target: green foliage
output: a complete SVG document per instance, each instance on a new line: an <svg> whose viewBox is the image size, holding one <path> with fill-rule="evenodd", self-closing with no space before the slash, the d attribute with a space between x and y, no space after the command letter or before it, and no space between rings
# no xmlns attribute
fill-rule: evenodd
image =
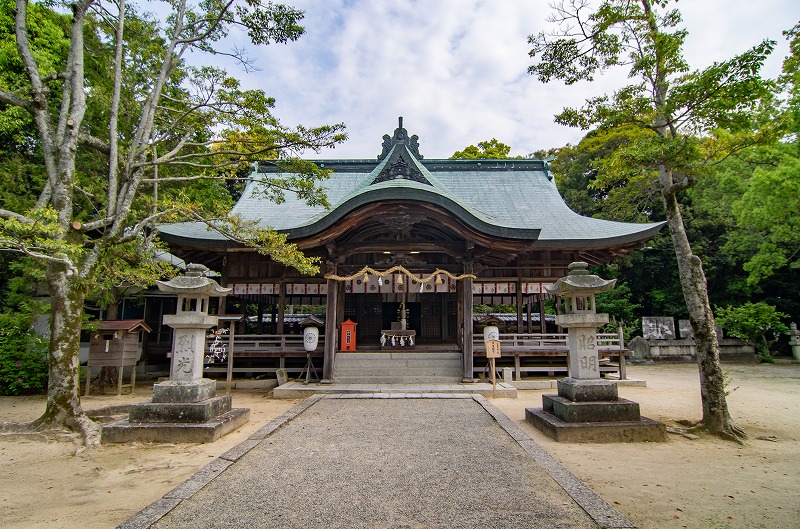
<svg viewBox="0 0 800 529"><path fill-rule="evenodd" d="M556 15L550 19L559 25L553 34L542 33L528 37L532 47L529 55L537 61L528 70L543 82L559 79L569 84L582 80L592 80L595 74L616 66L626 67L633 82L611 94L588 99L582 108L566 108L556 118L556 122L573 127L612 129L622 126L633 126L643 131L636 139L618 147L605 160L598 181L603 188L620 180L655 179L659 167L676 174L678 184L688 188L709 170L708 162L717 160L745 145L775 137L776 132L770 123L761 123L763 130L757 131L753 126L753 116L770 98L775 84L758 78L758 71L776 43L768 40L727 61L715 63L705 69L692 71L683 58L681 49L686 36L686 30L676 28L682 19L678 10L668 8L670 1L649 1L605 0L593 13L580 9L579 4L555 5ZM709 134L717 129L734 130L736 134L714 137Z"/></svg>
<svg viewBox="0 0 800 529"><path fill-rule="evenodd" d="M617 332L618 328L622 327L626 337L633 337L641 327L639 315L640 305L632 301L632 292L627 283L618 282L614 289L608 292L603 293L596 295L597 313L609 313L609 322L604 329L605 332Z"/></svg>
<svg viewBox="0 0 800 529"><path fill-rule="evenodd" d="M457 151L450 157L453 159L499 159L508 158L510 153L511 147L501 142L494 138L490 140L479 142L477 146L473 145L469 145L462 151Z"/></svg>
<svg viewBox="0 0 800 529"><path fill-rule="evenodd" d="M16 395L41 392L46 386L48 374L47 365L47 345L46 340L31 329L31 313L0 313L0 395Z"/></svg>
<svg viewBox="0 0 800 529"><path fill-rule="evenodd" d="M783 268L800 268L800 158L787 153L780 160L776 167L757 167L746 183L746 189L739 199L735 201L732 208L738 225L737 237L731 241L729 249L749 256L743 267L749 273L748 284L754 285Z"/></svg>
<svg viewBox="0 0 800 529"><path fill-rule="evenodd" d="M575 146L561 148L552 164L559 190L569 206L580 214L611 220L630 221L662 220L663 209L657 196L657 189L650 173L639 171L619 171L607 164L614 152L653 134L636 126L628 125L591 131Z"/></svg>
<svg viewBox="0 0 800 529"><path fill-rule="evenodd" d="M782 323L781 319L787 319L788 315L777 311L775 307L763 302L753 303L749 302L739 306L720 307L716 309L718 323L731 334L751 343L758 349L761 357L766 360L771 357L770 346L776 342L780 334L787 331L788 327Z"/></svg>

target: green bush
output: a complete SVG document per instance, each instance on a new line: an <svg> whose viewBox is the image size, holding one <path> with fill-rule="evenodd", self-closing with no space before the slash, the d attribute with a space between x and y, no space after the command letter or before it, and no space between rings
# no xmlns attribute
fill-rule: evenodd
<svg viewBox="0 0 800 529"><path fill-rule="evenodd" d="M749 302L740 306L732 307L717 307L716 312L717 323L731 334L748 342L756 347L759 360L763 362L773 362L771 347L777 340L778 336L789 329L780 320L788 318L787 314L777 311L775 307L763 302L753 303Z"/></svg>
<svg viewBox="0 0 800 529"><path fill-rule="evenodd" d="M47 364L47 344L45 339L31 330L31 319L25 315L17 313L5 313L0 315L0 395L15 395L37 393L45 389L48 375Z"/></svg>

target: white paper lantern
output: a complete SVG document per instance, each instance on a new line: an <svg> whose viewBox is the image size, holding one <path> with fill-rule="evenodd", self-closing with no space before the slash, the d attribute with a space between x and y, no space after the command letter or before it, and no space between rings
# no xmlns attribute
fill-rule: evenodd
<svg viewBox="0 0 800 529"><path fill-rule="evenodd" d="M304 347L307 352L312 352L317 348L319 337L319 329L316 327L305 327L303 333L304 343Z"/></svg>

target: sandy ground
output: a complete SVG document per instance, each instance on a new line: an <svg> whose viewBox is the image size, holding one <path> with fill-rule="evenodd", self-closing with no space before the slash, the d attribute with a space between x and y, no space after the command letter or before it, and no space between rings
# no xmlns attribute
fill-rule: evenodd
<svg viewBox="0 0 800 529"><path fill-rule="evenodd" d="M671 433L667 443L615 444L567 444L553 442L523 421L525 407L540 407L542 391L521 391L519 399L497 399L492 402L512 418L540 444L641 529L698 528L800 528L800 364L724 365L730 377L728 404L735 419L751 436L744 446L707 437L691 440ZM214 458L240 442L271 419L299 402L271 399L265 390L234 390L234 406L251 408L251 422L213 444L160 444L138 443L104 446L98 450L80 451L70 441L51 441L42 436L0 435L0 461L3 471L0 481L0 528L112 528L158 498ZM675 419L699 419L700 409L697 369L691 365L630 367L628 377L647 381L647 388L621 387L620 396L640 402L643 415L672 424ZM42 397L0 397L0 421L23 421L35 419L45 408ZM92 409L150 399L150 387L142 385L133 396L92 396L83 399L85 409ZM497 472L514 472L512 467Z"/></svg>

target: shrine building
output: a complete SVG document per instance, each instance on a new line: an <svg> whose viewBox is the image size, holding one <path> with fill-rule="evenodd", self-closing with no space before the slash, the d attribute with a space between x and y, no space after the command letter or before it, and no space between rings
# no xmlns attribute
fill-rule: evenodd
<svg viewBox="0 0 800 529"><path fill-rule="evenodd" d="M260 189L258 180L279 174L276 164L258 163L232 213L283 233L307 255L321 257L320 274L309 278L194 221L160 226L160 236L184 261L202 263L221 274L220 284L233 289L218 311L256 304L258 330L265 338L285 336L285 307L292 305L325 305L321 350L323 383L336 381L335 359L341 350L371 351L406 348L424 354L426 350L460 352L464 381L472 381L475 370L481 368L475 357L477 338L472 308L477 304L508 304L517 306L516 333L545 333L542 303L545 286L566 275L568 265L576 260L598 265L639 248L659 231L664 223L634 224L584 217L570 210L557 190L549 161L533 159L426 159L421 155L417 135L409 136L401 121L392 136L384 135L381 155L373 159L315 160L319 167L332 171L329 179L322 183L331 207L310 206L289 191L281 204L270 201ZM342 344L342 322L352 334L353 344Z"/></svg>

